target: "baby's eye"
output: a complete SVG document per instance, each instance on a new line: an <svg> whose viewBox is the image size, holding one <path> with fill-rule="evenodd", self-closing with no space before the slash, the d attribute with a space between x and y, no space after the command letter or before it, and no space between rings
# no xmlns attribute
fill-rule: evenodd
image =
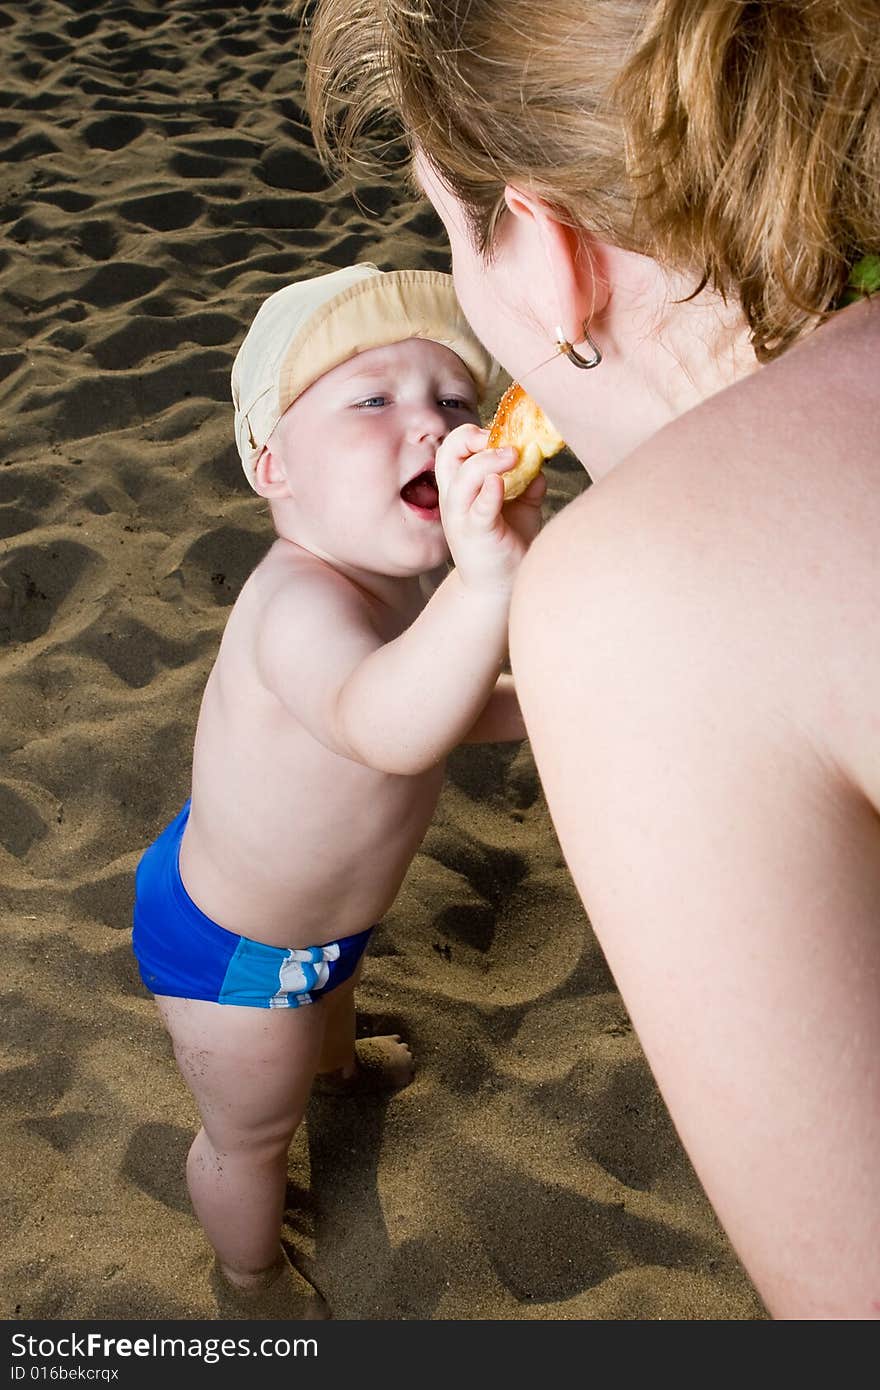
<svg viewBox="0 0 880 1390"><path fill-rule="evenodd" d="M388 398L381 395L376 395L364 399L355 403L355 408L359 409L379 407L386 405L388 402Z"/></svg>
<svg viewBox="0 0 880 1390"><path fill-rule="evenodd" d="M455 396L445 397L440 399L439 403L442 408L474 411L474 405L467 399Z"/></svg>

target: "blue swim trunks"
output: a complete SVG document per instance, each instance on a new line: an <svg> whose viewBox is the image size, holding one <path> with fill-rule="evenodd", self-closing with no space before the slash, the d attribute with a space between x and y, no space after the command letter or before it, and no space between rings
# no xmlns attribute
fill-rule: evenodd
<svg viewBox="0 0 880 1390"><path fill-rule="evenodd" d="M222 927L203 913L188 895L179 872L179 846L189 814L189 800L176 818L145 852L137 868L132 942L142 981L153 994L205 1000L225 1004L265 1008L294 1008L314 1003L353 975L374 928L321 946L293 949L273 947L238 935Z"/></svg>

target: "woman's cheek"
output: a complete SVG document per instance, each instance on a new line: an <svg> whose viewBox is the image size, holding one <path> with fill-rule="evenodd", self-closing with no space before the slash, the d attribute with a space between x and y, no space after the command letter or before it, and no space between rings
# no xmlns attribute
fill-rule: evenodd
<svg viewBox="0 0 880 1390"><path fill-rule="evenodd" d="M465 316L474 332L488 350L498 357L501 344L497 326L493 326L492 303L492 294L487 275L475 276L471 267L462 265L462 258L454 257L452 272L457 297Z"/></svg>

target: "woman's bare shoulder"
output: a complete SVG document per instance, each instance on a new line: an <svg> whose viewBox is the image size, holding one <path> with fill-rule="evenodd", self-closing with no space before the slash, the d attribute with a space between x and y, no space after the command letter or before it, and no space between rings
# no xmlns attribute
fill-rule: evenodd
<svg viewBox="0 0 880 1390"><path fill-rule="evenodd" d="M701 435L718 447L733 447L745 436L756 450L765 439L768 450L787 443L814 455L820 448L835 453L834 440L839 440L838 452L862 441L875 456L876 365L880 351L880 300L857 304L836 315L779 358L681 418L669 431L697 441ZM660 446L666 442L658 436L655 442Z"/></svg>
<svg viewBox="0 0 880 1390"><path fill-rule="evenodd" d="M588 669L590 682L609 676L614 689L633 688L652 678L668 689L696 684L717 710L732 702L789 711L791 727L806 729L880 796L880 756L867 755L866 725L880 701L880 547L880 451L872 411L870 362L876 358L879 315L869 325L854 318L776 362L664 430L562 512L539 538L524 562L515 594L513 628L521 651L558 633L568 662Z"/></svg>
<svg viewBox="0 0 880 1390"><path fill-rule="evenodd" d="M781 357L682 416L651 438L564 512L560 531L586 531L597 544L607 532L609 544L656 534L663 544L680 535L684 556L693 556L699 541L761 552L770 563L769 547L838 548L842 528L855 546L863 536L873 558L880 515L880 449L878 445L876 364L880 357L880 306L880 302L854 305Z"/></svg>

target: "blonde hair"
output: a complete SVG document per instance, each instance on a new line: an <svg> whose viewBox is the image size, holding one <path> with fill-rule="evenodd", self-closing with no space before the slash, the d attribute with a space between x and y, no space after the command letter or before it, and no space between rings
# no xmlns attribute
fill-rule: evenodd
<svg viewBox="0 0 880 1390"><path fill-rule="evenodd" d="M773 358L828 314L845 287L851 265L861 254L880 252L880 25L875 0L529 0L320 0L308 25L307 104L321 155L351 165L371 142L386 138L385 117L398 118L410 147L418 147L465 206L476 248L489 257L507 182L521 186L544 198L561 220L622 249L638 251L694 277L696 294L706 284L741 302L758 358Z"/></svg>

